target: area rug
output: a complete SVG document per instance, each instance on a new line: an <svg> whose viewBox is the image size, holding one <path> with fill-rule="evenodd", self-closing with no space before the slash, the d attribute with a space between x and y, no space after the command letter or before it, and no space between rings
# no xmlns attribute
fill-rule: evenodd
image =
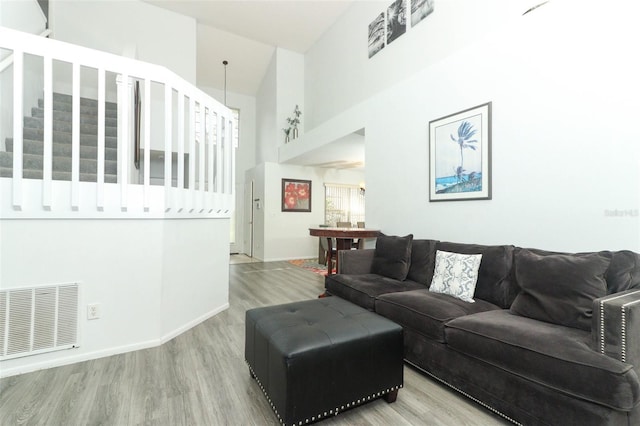
<svg viewBox="0 0 640 426"><path fill-rule="evenodd" d="M294 265L305 269L317 274L325 276L327 275L327 267L324 265L318 263L318 259L296 259L294 260L289 260L289 264L290 263Z"/></svg>

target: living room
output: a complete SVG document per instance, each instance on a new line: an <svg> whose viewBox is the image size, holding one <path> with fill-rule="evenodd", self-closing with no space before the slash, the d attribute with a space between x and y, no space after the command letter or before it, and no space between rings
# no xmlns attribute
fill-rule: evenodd
<svg viewBox="0 0 640 426"><path fill-rule="evenodd" d="M636 65L626 54L634 29L624 24L633 6L620 0L605 8L566 0L548 3L523 16L532 2L487 1L482 3L459 0L439 4L431 15L369 59L364 34L372 20L386 8L378 2L353 2L334 24L304 55L274 47L270 57L260 59L267 73L253 96L229 91L226 103L241 110L240 144L236 158L236 185L242 190L256 168L272 168L275 172L269 179L256 185L256 198L279 196L280 177L302 178L315 172L312 213L285 215L288 228L278 235L277 244L268 236L270 228L281 228L279 203L264 204L264 230L256 229L255 237L265 239L259 259L272 260L313 256L317 247L305 232L309 226L323 222L322 189L324 170L297 164L289 153L307 143L313 150L357 132L364 133L366 169L345 179L356 186L364 179L367 190L367 224L393 234L412 233L458 240L472 239L487 243L505 241L560 250L582 250L601 247L638 249L639 226L636 145L623 123L632 122L637 101L634 95ZM138 1L112 4L52 2L50 21L59 39L114 51L135 42L139 59L159 62L191 81L196 81L198 33L208 31L186 17ZM491 179L493 199L463 203L431 203L428 197L429 121L492 101ZM183 25L181 32L158 42L187 48L154 49L156 24L141 22L137 30L130 30L125 21L144 11L154 19L164 18L162 25ZM301 139L285 146L282 130L297 103L302 109ZM203 87L220 99L224 97L221 78L218 87ZM238 218L246 214L245 198L237 195ZM245 252L246 231L239 225L240 252ZM284 67L292 78L284 84L277 73ZM122 29L104 22L121 15ZM567 16L571 17L571 35L565 34ZM233 64L229 66L229 80L233 79ZM278 163L281 156L290 164Z"/></svg>
<svg viewBox="0 0 640 426"><path fill-rule="evenodd" d="M622 250L640 251L640 145L636 143L634 124L639 110L639 66L632 55L639 32L633 21L638 6L621 0L606 3L553 0L524 16L525 11L541 2L456 0L436 2L434 13L369 59L365 29L390 2L353 2L334 24L304 55L277 48L267 61L273 72L254 95L228 92L228 104L241 110L241 137L237 160L237 185L243 188L253 176L257 183L256 198L263 200L262 230L257 229L256 258L269 261L316 256L317 240L308 235L308 227L323 222L322 181L360 183L360 177L298 164L279 164L278 159L285 141L281 129L296 103L303 109L303 131L299 143L328 143L365 128L366 224L391 234L482 244L511 244L557 251ZM488 102L492 102L491 135L491 199L460 202L429 202L429 122ZM311 213L282 213L279 204L281 178L313 179L314 201ZM170 36L192 44L176 57L162 58L158 61L195 81L197 32L201 30L194 20L187 29L192 33ZM96 44L126 31L117 28L108 33L92 34L93 18L87 17L72 38L84 35ZM278 80L278 68L292 63L297 71L294 94ZM75 8L70 2L59 2L58 23L64 22L65 8ZM237 198L237 209L242 216L248 208L242 196ZM309 296L323 287L317 282L305 293ZM125 15L128 2L112 6ZM141 44L138 48L141 59L150 52ZM150 9L156 7L141 3L131 10ZM221 100L222 89L208 88ZM159 29L151 24L148 33L157 34ZM239 227L239 238L246 239L247 233ZM53 28L62 36L66 30Z"/></svg>

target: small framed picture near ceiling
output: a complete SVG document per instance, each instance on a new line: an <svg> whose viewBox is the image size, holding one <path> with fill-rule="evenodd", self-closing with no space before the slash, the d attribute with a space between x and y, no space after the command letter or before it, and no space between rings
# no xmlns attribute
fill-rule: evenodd
<svg viewBox="0 0 640 426"><path fill-rule="evenodd" d="M385 22L384 13L380 13L369 25L368 40L368 52L369 58L373 57L377 53L384 48L385 44Z"/></svg>
<svg viewBox="0 0 640 426"><path fill-rule="evenodd" d="M311 192L312 180L307 180L289 179L283 178L282 181L282 212L311 212Z"/></svg>
<svg viewBox="0 0 640 426"><path fill-rule="evenodd" d="M429 152L430 160L429 181L430 201L447 201L491 199L491 101L484 104L434 120L429 123Z"/></svg>
<svg viewBox="0 0 640 426"><path fill-rule="evenodd" d="M387 9L387 44L389 44L406 32L406 0L397 0L390 5Z"/></svg>
<svg viewBox="0 0 640 426"><path fill-rule="evenodd" d="M413 27L423 20L425 18L434 11L434 0L411 0L411 27Z"/></svg>

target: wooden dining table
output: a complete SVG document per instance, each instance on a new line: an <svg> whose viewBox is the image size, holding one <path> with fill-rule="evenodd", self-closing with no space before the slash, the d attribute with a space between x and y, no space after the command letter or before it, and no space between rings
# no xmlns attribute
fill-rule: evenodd
<svg viewBox="0 0 640 426"><path fill-rule="evenodd" d="M355 248L360 249L364 248L364 238L375 238L381 233L379 229L360 228L326 227L318 227L316 228L309 228L310 235L321 238L328 238L327 262L328 268L328 274L331 274L332 270L331 266L333 247L332 239L336 238L336 272L338 271L339 261L338 251L343 250L350 250L353 246L354 239L358 239L359 245Z"/></svg>

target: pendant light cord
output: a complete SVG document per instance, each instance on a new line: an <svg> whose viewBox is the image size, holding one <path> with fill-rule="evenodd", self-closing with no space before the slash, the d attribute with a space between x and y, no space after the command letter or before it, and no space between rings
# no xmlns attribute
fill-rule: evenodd
<svg viewBox="0 0 640 426"><path fill-rule="evenodd" d="M227 68L228 62L227 60L223 60L224 70L224 105L227 106Z"/></svg>

